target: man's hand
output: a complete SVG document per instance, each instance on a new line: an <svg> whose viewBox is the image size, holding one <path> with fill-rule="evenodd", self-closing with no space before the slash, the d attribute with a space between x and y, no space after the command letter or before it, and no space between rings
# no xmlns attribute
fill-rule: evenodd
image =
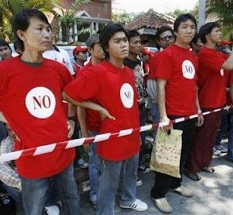
<svg viewBox="0 0 233 215"><path fill-rule="evenodd" d="M159 128L164 131L168 131L172 129L173 126L168 123L170 123L170 119L166 116L165 117L161 117L160 119L160 123L163 123L168 124Z"/></svg>
<svg viewBox="0 0 233 215"><path fill-rule="evenodd" d="M109 113L105 108L101 108L101 110L99 111L102 122L105 118L108 118L113 120L117 119L116 118L109 114Z"/></svg>
<svg viewBox="0 0 233 215"><path fill-rule="evenodd" d="M73 120L69 120L67 121L68 129L68 138L71 138L74 132L75 128L75 121Z"/></svg>
<svg viewBox="0 0 233 215"><path fill-rule="evenodd" d="M198 114L196 126L200 127L201 126L202 126L204 122L204 118L202 114Z"/></svg>

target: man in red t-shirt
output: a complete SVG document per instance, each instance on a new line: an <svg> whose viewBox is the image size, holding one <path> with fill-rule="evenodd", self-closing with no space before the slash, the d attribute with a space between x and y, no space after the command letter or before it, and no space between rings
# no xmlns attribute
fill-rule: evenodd
<svg viewBox="0 0 233 215"><path fill-rule="evenodd" d="M0 63L0 102L1 120L8 123L17 136L15 144L15 150L23 150L63 141L68 140L71 135L68 130L66 113L63 108L62 101L62 90L72 79L72 77L66 68L59 63L42 57L42 53L50 47L51 43L52 33L51 28L45 15L37 9L25 9L15 15L13 23L13 29L18 43L23 53L18 57L5 60ZM16 161L17 171L21 178L23 203L25 215L42 214L47 195L46 194L49 187L53 181L59 186L58 190L62 192L60 196L65 214L80 214L79 203L79 196L77 192L77 187L73 175L73 169L74 149L69 149L63 150L59 149L46 154L35 156L23 156ZM72 108L73 115L76 108Z"/></svg>
<svg viewBox="0 0 233 215"><path fill-rule="evenodd" d="M200 51L198 54L199 65L198 76L198 93L200 105L202 111L208 111L223 107L226 103L226 85L227 87L226 70L233 70L233 53L228 58L224 53L217 50L217 46L221 41L221 32L219 23L215 22L211 22L207 23L201 27L199 33L201 41L204 43L204 47ZM196 129L191 150L190 158L188 164L188 177L194 180L200 180L200 176L196 173L203 171L210 173L214 173L214 168L211 166L213 150L213 147L216 141L217 131L220 125L221 113L217 112L205 116L204 124L200 127Z"/></svg>
<svg viewBox="0 0 233 215"><path fill-rule="evenodd" d="M123 65L124 59L128 56L129 48L129 44L126 30L119 24L110 23L100 32L100 42L105 54L107 60L91 68L80 74L80 76L65 88L64 95L69 101L77 105L95 110L101 113L103 118L100 133L110 133L119 132L120 130L139 127L139 115L137 99L137 93L133 74L131 70ZM97 153L100 159L100 164L101 174L99 178L99 186L97 202L97 215L101 215L105 214L110 215L114 214L115 197L118 191L119 186L121 183L119 199L121 208L129 208L138 211L144 211L148 209L148 205L136 198L136 185L138 161L138 154L140 147L140 142L139 133L135 132L128 136L112 138L108 139L97 144ZM95 99L95 104L92 100Z"/></svg>
<svg viewBox="0 0 233 215"><path fill-rule="evenodd" d="M197 95L197 90L196 86L197 76L196 72L197 68L197 60L190 51L190 43L194 36L197 27L195 18L190 14L181 14L176 20L174 24L174 30L176 37L175 43L171 45L162 52L160 54L159 60L157 64L155 73L157 79L158 101L160 116L160 122L169 122L170 120L195 114L200 110ZM155 202L155 204L161 211L169 213L172 209L165 197L169 189L186 197L192 196L192 192L181 184L182 180L181 178L175 178L171 176L157 172L154 186L151 191L151 195ZM196 120L193 119L174 124L172 128L184 131L182 132L182 146L180 166L180 173L182 169L186 161L194 129L196 125ZM171 129L171 126L161 128L166 132ZM202 123L202 117L199 117L198 121L199 125Z"/></svg>
<svg viewBox="0 0 233 215"><path fill-rule="evenodd" d="M101 125L101 120L100 116L98 112L90 109L86 109L78 106L78 118L81 131L82 137L96 136L100 133ZM84 145L84 146L88 152L89 159L89 163L88 170L91 190L90 191L90 200L92 204L94 209L96 209L98 185L98 180L100 173L100 168L98 156L96 152L96 147L97 143L93 143L89 145L88 144ZM95 66L103 61L105 56L99 40L99 34L93 34L87 39L86 44L88 48L88 52L91 54L91 58L89 62L81 69L79 75L84 72L90 68Z"/></svg>
<svg viewBox="0 0 233 215"><path fill-rule="evenodd" d="M161 52L167 48L168 47L174 42L174 33L171 27L167 26L162 26L156 31L155 40L156 38L157 47L159 51L155 53L150 57L149 62L149 71L147 82L147 90L149 97L151 105L150 109L153 123L158 123L159 121L159 113L157 99L157 92L156 87L157 83L156 78L156 66ZM154 140L157 132L157 128L153 133Z"/></svg>

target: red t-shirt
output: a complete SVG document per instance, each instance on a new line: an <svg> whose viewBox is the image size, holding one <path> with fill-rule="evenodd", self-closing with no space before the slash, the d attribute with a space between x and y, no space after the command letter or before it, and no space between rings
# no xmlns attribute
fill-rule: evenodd
<svg viewBox="0 0 233 215"><path fill-rule="evenodd" d="M97 100L99 104L108 110L110 114L116 118L116 120L111 120L107 118L102 121L101 128L101 133L111 133L118 132L121 130L131 128L139 128L139 115L137 99L137 92L135 86L134 76L131 70L126 66L122 69L117 68L108 62L105 61L85 71L65 88L65 92L74 100L80 102L95 99ZM115 137L105 141L99 142L97 145L97 152L99 156L106 160L116 161L125 160L138 153L140 146L139 135L138 131L128 136L122 137Z"/></svg>
<svg viewBox="0 0 233 215"><path fill-rule="evenodd" d="M101 126L101 120L99 112L98 112L90 109L86 109L86 124L88 131L91 131L100 132ZM79 72L79 76L82 72L84 72L88 69L94 66L92 65L91 60L90 58L90 60L84 67L83 66ZM92 101L96 103L98 103L97 100L93 99Z"/></svg>
<svg viewBox="0 0 233 215"><path fill-rule="evenodd" d="M61 94L64 86L70 82L72 78L69 72L64 66L57 62L45 58L40 66L35 67L22 62L19 57L4 60L4 61L0 63L0 111L2 111L10 125L20 140L15 142L15 150L21 150L36 147L67 140L68 132L66 115L63 108ZM62 150L60 149L50 153L32 157L22 157L16 161L17 167L19 175L28 178L40 178L52 176L64 170L72 161L74 157L74 149Z"/></svg>
<svg viewBox="0 0 233 215"><path fill-rule="evenodd" d="M148 79L156 79L156 69L159 56L161 52L159 51L155 53L151 56L149 63L149 69L150 67L149 71L150 71L148 75Z"/></svg>
<svg viewBox="0 0 233 215"><path fill-rule="evenodd" d="M196 85L197 77L196 72L198 63L196 59L189 49L181 48L174 44L172 44L162 52L161 52L157 58L156 78L166 80L166 85L165 89L166 95L165 101L166 105L166 109L167 115L188 116L196 113Z"/></svg>
<svg viewBox="0 0 233 215"><path fill-rule="evenodd" d="M221 67L227 58L227 57L228 56L221 52L214 49L203 47L198 54L199 66L198 75L199 101L201 108L217 108L223 106L226 102L226 86L227 86L225 74L227 72L220 68Z"/></svg>

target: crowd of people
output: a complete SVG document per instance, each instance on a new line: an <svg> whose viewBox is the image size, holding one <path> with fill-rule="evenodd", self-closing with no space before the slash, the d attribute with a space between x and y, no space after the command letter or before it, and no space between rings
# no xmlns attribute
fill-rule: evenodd
<svg viewBox="0 0 233 215"><path fill-rule="evenodd" d="M57 48L53 41L52 29L46 17L41 11L34 9L26 9L16 14L13 21L13 30L15 37L15 49L19 50L19 56L13 57L9 44L4 40L0 40L0 133L1 137L0 154L36 147L81 137L89 137L104 133L111 133L130 128L139 128L147 123L146 107L149 103L153 124L163 122L168 124L158 129L168 133L173 129L182 130L182 144L179 170L181 175L186 174L191 180L202 180L198 173L202 171L213 173L215 169L211 166L213 151L228 152L228 159L233 162L233 119L231 111L227 114L220 112L213 113L203 116L202 112L215 110L231 103L233 95L233 77L231 73L233 66L233 54L223 44L220 26L218 22L210 22L203 25L197 33L196 18L190 14L182 14L174 21L174 27L161 26L155 34L156 52L144 52L140 35L137 30L126 31L122 25L115 23L109 23L98 33L91 35L86 42L86 46L77 46L73 51L75 62L73 66L66 51ZM59 149L47 154L30 157L22 156L17 160L0 164L0 181L5 189L15 200L25 215L56 214L72 215L80 213L80 197L74 176L74 159L81 168L87 168L91 187L89 199L97 215L113 215L117 193L120 207L141 212L148 210L148 204L137 198L137 186L143 185L138 176L138 170L146 174L151 170L143 162L146 149L145 133L133 132L131 135L109 139L96 143L90 143L83 146L88 156L88 164L80 158L81 148ZM166 214L173 211L165 195L171 191L186 197L192 197L192 191L182 184L182 178L177 178L155 171L155 180L150 195L157 208ZM227 124L230 125L228 150L220 144ZM175 119L189 116L197 113L198 117L173 124L168 123ZM153 139L156 143L157 129L153 129Z"/></svg>

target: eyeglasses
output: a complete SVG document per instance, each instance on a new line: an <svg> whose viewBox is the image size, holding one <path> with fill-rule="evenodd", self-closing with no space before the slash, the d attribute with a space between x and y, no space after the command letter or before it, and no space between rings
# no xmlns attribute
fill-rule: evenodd
<svg viewBox="0 0 233 215"><path fill-rule="evenodd" d="M160 37L160 40L164 41L169 40L170 40L174 37L171 35L166 35L168 36Z"/></svg>

